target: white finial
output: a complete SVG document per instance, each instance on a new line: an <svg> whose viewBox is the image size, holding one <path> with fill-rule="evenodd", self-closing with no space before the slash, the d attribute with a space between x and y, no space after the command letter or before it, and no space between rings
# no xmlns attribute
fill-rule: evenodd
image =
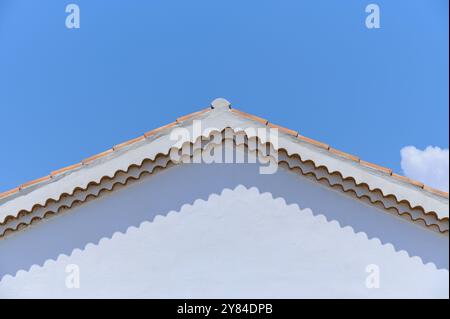
<svg viewBox="0 0 450 319"><path fill-rule="evenodd" d="M231 107L231 103L225 99L223 98L217 98L211 102L211 108L219 110L222 109L230 109Z"/></svg>

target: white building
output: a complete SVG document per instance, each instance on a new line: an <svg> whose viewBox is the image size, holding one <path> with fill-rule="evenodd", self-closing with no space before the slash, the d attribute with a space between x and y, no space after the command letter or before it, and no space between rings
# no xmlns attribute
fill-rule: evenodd
<svg viewBox="0 0 450 319"><path fill-rule="evenodd" d="M147 298L241 298L449 298L449 282L448 195L396 174L388 169L372 164L254 116L235 110L224 99L216 99L210 108L181 118L170 124L64 169L0 195L0 298L35 297L76 298L80 297Z"/></svg>

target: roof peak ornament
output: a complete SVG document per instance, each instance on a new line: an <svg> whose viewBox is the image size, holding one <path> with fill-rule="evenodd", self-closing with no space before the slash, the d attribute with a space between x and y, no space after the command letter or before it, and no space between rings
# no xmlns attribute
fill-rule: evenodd
<svg viewBox="0 0 450 319"><path fill-rule="evenodd" d="M231 103L225 99L223 98L215 98L211 103L211 108L217 110L224 110L231 109Z"/></svg>

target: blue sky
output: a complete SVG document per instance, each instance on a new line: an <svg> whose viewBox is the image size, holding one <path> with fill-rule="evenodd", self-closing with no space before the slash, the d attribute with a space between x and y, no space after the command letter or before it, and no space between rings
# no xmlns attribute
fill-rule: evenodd
<svg viewBox="0 0 450 319"><path fill-rule="evenodd" d="M0 152L0 192L45 175L52 170L72 164L121 142L172 121L177 117L205 107L216 97L226 97L236 108L267 118L273 122L297 130L302 134L326 142L335 147L400 172L400 149L411 144L422 150L429 145L448 148L449 117L448 70L448 0L349 1L287 0L278 1L192 0L112 1L0 0L0 134L2 141ZM65 6L70 3L78 4L81 11L81 28L69 30L65 26ZM365 6L370 3L379 4L381 11L381 29L365 28Z"/></svg>

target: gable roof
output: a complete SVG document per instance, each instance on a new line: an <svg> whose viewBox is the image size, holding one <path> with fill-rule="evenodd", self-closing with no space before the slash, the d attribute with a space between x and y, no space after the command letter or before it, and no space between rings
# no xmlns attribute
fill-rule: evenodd
<svg viewBox="0 0 450 319"><path fill-rule="evenodd" d="M232 108L230 103L223 99L215 99L209 108L180 117L176 121L148 132L138 137L114 146L108 150L88 158L78 163L52 172L47 176L23 184L9 191L0 194L0 225L6 223L8 218L15 218L22 212L30 212L37 207L43 207L50 201L58 201L62 195L73 194L76 189L85 189L93 183L98 183L105 177L113 177L118 171L127 172L131 166L140 166L145 159L154 160L159 154L167 155L174 143L169 137L170 131L176 127L192 128L193 120L201 120L202 126L208 128L214 128L221 132L228 127L234 130L249 128L277 128L279 132L278 150L284 150L289 156L296 155L303 161L310 161L317 167L325 168L330 174L338 173L343 179L352 179L356 185L365 185L370 191L379 192L385 197L392 197L397 203L406 203L411 209L420 208L425 215L432 215L439 221L448 221L449 212L448 193L437 190L403 176L396 174L390 169L362 160L355 156L333 148L326 144L301 135L295 131L272 123L265 119ZM192 136L193 141L201 136ZM252 134L246 131L246 135Z"/></svg>

